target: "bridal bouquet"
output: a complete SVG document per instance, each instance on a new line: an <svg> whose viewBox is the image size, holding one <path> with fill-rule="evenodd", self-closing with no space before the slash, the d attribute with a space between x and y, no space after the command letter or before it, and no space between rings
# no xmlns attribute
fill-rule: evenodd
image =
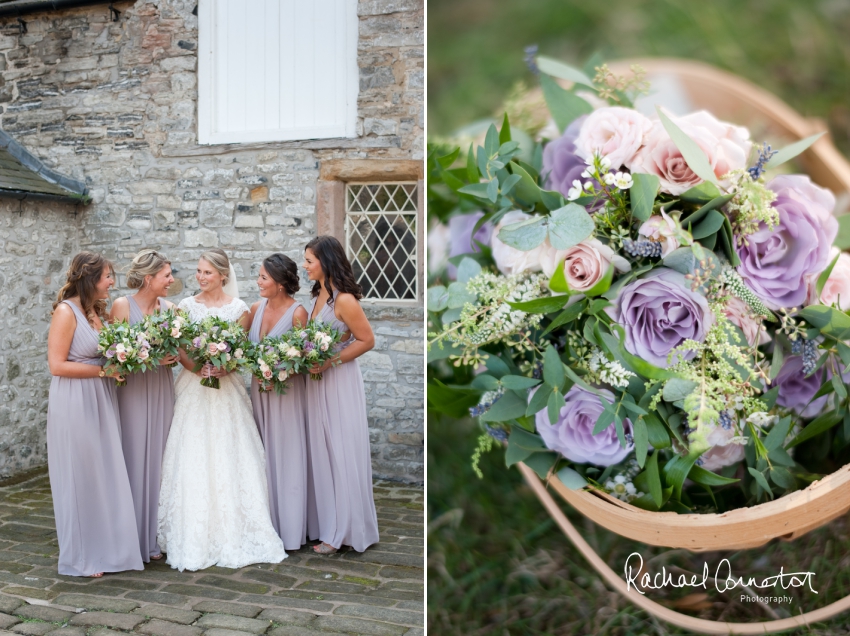
<svg viewBox="0 0 850 636"><path fill-rule="evenodd" d="M289 332L297 336L290 341L293 345L300 348L305 371L314 366L320 366L337 355L338 351L337 346L342 340L342 332L332 328L327 324L320 321L310 320L306 326L300 331L293 330ZM314 380L322 380L322 373L310 373L310 378ZM338 361L332 364L336 366Z"/></svg>
<svg viewBox="0 0 850 636"><path fill-rule="evenodd" d="M151 356L157 361L169 355L178 355L180 349L188 347L190 343L187 333L188 316L184 311L177 309L169 309L165 311L158 311L144 317L141 327L152 346ZM167 366L174 367L176 362Z"/></svg>
<svg viewBox="0 0 850 636"><path fill-rule="evenodd" d="M284 395L289 387L287 380L294 375L307 371L301 347L303 342L299 333L293 330L279 337L266 337L261 342L251 345L246 353L246 367L258 381L261 392L269 392L273 390L280 395Z"/></svg>
<svg viewBox="0 0 850 636"><path fill-rule="evenodd" d="M557 130L536 142L524 131L512 131L506 114L501 130L491 125L482 143L465 148L444 144L429 147L429 211L442 222L462 216L466 234L451 237L469 254L453 258L455 282L443 278L429 290L429 409L456 417L472 414L483 429L473 461L497 442L506 442L506 464L523 461L543 477L557 478L570 488L593 487L648 510L714 512L751 505L801 488L850 461L850 344L850 255L842 253L850 227L833 217L834 196L804 175L766 175L807 148L819 134L778 151L752 142L749 131L701 111L678 117L659 109L645 116L631 102L645 86L639 68L633 77L616 77L602 65L594 78L556 61L537 58L543 94ZM563 89L552 76L573 81L573 89Z"/></svg>
<svg viewBox="0 0 850 636"><path fill-rule="evenodd" d="M186 325L186 336L190 341L188 346L185 350L187 355L196 363L195 372L207 363L227 371L233 371L245 364L246 358L244 352L247 342L244 329L240 324L226 321L214 316L208 316L199 322ZM216 389L220 389L220 379L215 377L201 379L202 386Z"/></svg>
<svg viewBox="0 0 850 636"><path fill-rule="evenodd" d="M137 325L131 325L125 321L111 323L105 323L99 333L98 349L107 360L104 368L117 370L123 376L128 374L147 370L156 366L156 360L151 354L151 344L147 338L147 334ZM117 387L123 386L127 384L124 376L116 380Z"/></svg>

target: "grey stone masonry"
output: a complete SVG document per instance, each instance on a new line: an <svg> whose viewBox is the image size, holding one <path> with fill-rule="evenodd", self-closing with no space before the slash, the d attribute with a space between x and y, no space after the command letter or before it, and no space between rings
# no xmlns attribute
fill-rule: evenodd
<svg viewBox="0 0 850 636"><path fill-rule="evenodd" d="M96 579L57 575L57 546L48 478L44 475L15 486L0 487L0 629L23 635L96 636L143 634L151 636L308 635L333 633L414 636L424 633L424 495L422 487L410 487L391 482L376 482L374 486L381 542L361 553L346 551L322 557L305 547L278 564L257 564L236 570L218 567L196 572L178 572L162 562L152 562L142 571L111 573Z"/></svg>
<svg viewBox="0 0 850 636"><path fill-rule="evenodd" d="M88 206L0 200L0 301L0 477L46 462L44 433L48 382L45 349L52 302L72 254L81 249L97 250L114 261L119 273L117 296L126 293L123 275L134 253L145 246L160 249L172 259L177 280L171 291L175 302L198 289L193 275L198 256L209 247L225 248L234 263L243 299L250 303L257 299L255 280L262 258L279 250L301 263L304 245L317 233L316 193L323 160L423 160L424 101L424 0L363 0L358 4L359 40L358 138L204 146L197 144L197 61L198 21L195 0L142 0L114 3L120 17L114 22L106 5L48 11L26 15L26 32L14 18L0 22L0 126L52 169L87 183L94 203ZM374 474L379 477L421 483L424 478L423 447L423 307L375 304L366 308L376 334L376 349L361 359L369 405Z"/></svg>

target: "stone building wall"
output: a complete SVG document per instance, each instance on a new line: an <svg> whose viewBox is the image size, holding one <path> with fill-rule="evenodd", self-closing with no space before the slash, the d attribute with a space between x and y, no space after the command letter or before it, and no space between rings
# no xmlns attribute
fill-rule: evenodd
<svg viewBox="0 0 850 636"><path fill-rule="evenodd" d="M0 240L28 254L18 257L6 246L0 271L0 296L14 304L26 296L27 342L7 329L0 340L0 358L5 366L0 391L14 397L0 413L0 473L9 474L44 461L44 424L47 377L44 352L51 297L72 253L81 248L102 252L122 270L140 247L156 247L172 258L178 280L171 292L176 301L198 289L193 275L198 256L205 248L219 246L229 253L237 272L242 297L249 303L257 298L255 280L261 260L272 251L285 252L300 264L304 245L317 231L316 194L321 162L331 159L422 160L424 119L423 1L362 0L359 4L358 62L360 69L358 138L260 144L197 146L197 60L198 24L194 0L142 0L114 3L121 16L114 22L106 5L25 15L26 34L13 18L0 23L0 127L55 170L87 183L94 203L77 211L72 205L26 202L20 215L17 202L0 205ZM361 359L369 403L374 472L380 477L423 481L423 307L366 305L376 336L376 349ZM0 327L17 321L21 311L0 304ZM19 276L29 262L30 274Z"/></svg>

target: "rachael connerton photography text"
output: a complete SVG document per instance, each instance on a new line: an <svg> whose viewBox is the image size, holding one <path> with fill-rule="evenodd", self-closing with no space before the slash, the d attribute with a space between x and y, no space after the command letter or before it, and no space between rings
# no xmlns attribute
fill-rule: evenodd
<svg viewBox="0 0 850 636"><path fill-rule="evenodd" d="M664 567L653 575L644 570L643 558L638 552L632 552L626 560L624 569L628 592L632 587L641 594L645 594L645 589L661 589L668 586L677 588L692 587L700 587L706 590L709 579L709 565L705 561L703 565L702 576L679 574L677 578ZM744 586L762 589L781 585L784 591L792 587L807 587L812 593L819 594L812 586L812 579L814 572L801 572L785 573L782 565L778 574L761 578L734 576L730 561L725 558L719 562L713 578L715 589L719 592L725 592Z"/></svg>

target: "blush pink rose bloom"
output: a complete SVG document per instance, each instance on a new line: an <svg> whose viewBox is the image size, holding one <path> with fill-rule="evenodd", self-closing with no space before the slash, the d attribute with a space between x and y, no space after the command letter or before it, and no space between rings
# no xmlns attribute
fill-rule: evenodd
<svg viewBox="0 0 850 636"><path fill-rule="evenodd" d="M677 118L671 118L704 152L714 173L718 179L732 171L746 168L747 159L751 145L748 130L718 120L706 111L701 111ZM661 191L674 195L678 195L701 183L702 179L693 172L659 119L655 120L645 139L644 146L627 165L632 173L652 174L659 177Z"/></svg>
<svg viewBox="0 0 850 636"><path fill-rule="evenodd" d="M218 353L219 349L216 343L210 343L208 346L208 351L210 355L214 355Z"/></svg>
<svg viewBox="0 0 850 636"><path fill-rule="evenodd" d="M739 462L743 460L745 455L745 446L741 444L730 443L730 441L735 435L734 429L725 429L720 426L715 426L711 432L707 435L707 440L711 447L700 457L701 461L701 467L710 471L715 472L722 468Z"/></svg>
<svg viewBox="0 0 850 636"><path fill-rule="evenodd" d="M621 107L604 107L596 110L587 117L575 142L577 154L585 159L589 159L596 153L603 155L611 161L611 168L616 169L629 163L643 144L645 135L652 129L652 121L635 110Z"/></svg>
<svg viewBox="0 0 850 636"><path fill-rule="evenodd" d="M645 222L641 226L638 231L639 234L662 244L662 257L667 256L680 246L677 237L678 229L674 220L661 208L661 215L653 215Z"/></svg>
<svg viewBox="0 0 850 636"><path fill-rule="evenodd" d="M223 342L221 342L216 345L218 351L225 351L227 348L227 344Z"/></svg>
<svg viewBox="0 0 850 636"><path fill-rule="evenodd" d="M625 272L631 269L630 263L625 259L617 254L608 246L595 238L586 240L565 251L564 268L564 275L570 290L576 292L586 292L596 285L605 275L612 264L619 272Z"/></svg>
<svg viewBox="0 0 850 636"><path fill-rule="evenodd" d="M267 368L262 372L263 377L268 380L272 378L273 374L271 370Z"/></svg>
<svg viewBox="0 0 850 636"><path fill-rule="evenodd" d="M748 305L742 300L736 297L732 296L727 303L724 312L725 316L735 325L739 327L743 332L747 342L750 346L767 344L770 340L770 336L762 327L763 324L761 319L753 314Z"/></svg>
<svg viewBox="0 0 850 636"><path fill-rule="evenodd" d="M122 362L126 361L127 357L127 353L124 351L118 351L116 355L117 359Z"/></svg>
<svg viewBox="0 0 850 636"><path fill-rule="evenodd" d="M839 253L838 248L833 247L830 253L830 264L837 255L838 259L821 293L820 298L821 302L826 305L832 305L837 304L838 308L846 312L850 307L850 254L844 253Z"/></svg>
<svg viewBox="0 0 850 636"><path fill-rule="evenodd" d="M141 349L139 352L138 356L140 360L144 360L148 359L149 355L148 350L146 349Z"/></svg>

